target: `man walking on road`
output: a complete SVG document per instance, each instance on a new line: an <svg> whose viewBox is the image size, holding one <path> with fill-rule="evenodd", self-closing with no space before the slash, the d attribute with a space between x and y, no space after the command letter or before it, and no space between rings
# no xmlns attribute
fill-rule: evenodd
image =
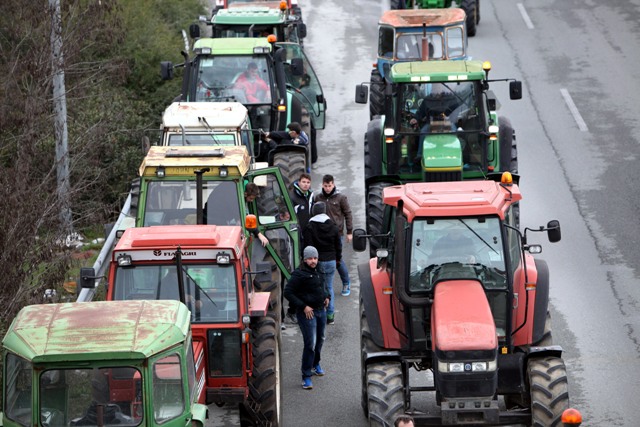
<svg viewBox="0 0 640 427"><path fill-rule="evenodd" d="M352 241L353 224L352 215L350 206L346 196L338 191L335 185L333 176L328 174L323 176L322 191L318 194L314 195L314 203L323 201L326 205L327 214L336 225L338 227L341 243L344 244L344 237L343 232L346 227L346 233L347 243ZM344 261L339 261L336 266L342 282L342 296L350 296L350 280L348 268Z"/></svg>
<svg viewBox="0 0 640 427"><path fill-rule="evenodd" d="M295 309L299 326L303 337L304 346L302 356L301 368L303 389L313 389L311 375L323 376L326 372L320 367L321 352L325 337L326 319L325 309L329 305L330 297L328 290L324 287L324 282L317 268L318 262L318 250L312 246L306 246L303 252L303 263L299 268L293 271L284 291L285 297Z"/></svg>
<svg viewBox="0 0 640 427"><path fill-rule="evenodd" d="M316 202L312 208L312 216L309 221L303 232L303 239L306 245L312 245L317 248L319 255L319 264L318 268L323 278L326 288L330 295L331 299L327 309L327 324L334 324L335 314L333 283L337 262L340 262L342 255L342 248L340 240L339 232L336 226L326 213L326 205L322 202Z"/></svg>

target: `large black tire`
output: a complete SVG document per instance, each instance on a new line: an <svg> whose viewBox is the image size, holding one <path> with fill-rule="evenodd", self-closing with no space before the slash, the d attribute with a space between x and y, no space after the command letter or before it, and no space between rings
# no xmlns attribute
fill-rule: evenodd
<svg viewBox="0 0 640 427"><path fill-rule="evenodd" d="M476 0L476 24L479 24L480 20L480 0Z"/></svg>
<svg viewBox="0 0 640 427"><path fill-rule="evenodd" d="M270 263L271 270L271 280L260 283L258 281L254 281L256 290L260 292L270 292L269 301L269 309L267 315L276 321L278 328L282 321L282 274L273 258L267 253L262 261Z"/></svg>
<svg viewBox="0 0 640 427"><path fill-rule="evenodd" d="M466 15L466 19L467 33L468 37L472 37L476 35L476 26L478 21L477 12L477 0L460 0L460 7L465 11Z"/></svg>
<svg viewBox="0 0 640 427"><path fill-rule="evenodd" d="M500 164L500 172L508 171L514 174L518 174L518 156L516 135L509 119L501 116L499 119L499 128ZM520 207L518 202L513 205L512 211L515 221L515 226L519 229L520 223Z"/></svg>
<svg viewBox="0 0 640 427"><path fill-rule="evenodd" d="M563 425L561 419L562 414L565 409L569 408L569 401L568 382L565 364L560 357L531 358L528 362L527 371L529 382L531 401L532 426L537 427L553 427Z"/></svg>
<svg viewBox="0 0 640 427"><path fill-rule="evenodd" d="M551 323L551 317L550 312L547 311L546 317L545 319L544 330L542 338L537 342L533 344L536 346L541 346L541 347L554 345L553 344L552 330Z"/></svg>
<svg viewBox="0 0 640 427"><path fill-rule="evenodd" d="M394 184L383 182L377 182L370 185L368 188L366 204L366 215L367 233L373 235L378 234L382 234L383 230L384 209L383 196L383 189ZM377 249L383 244L380 238L372 237L369 240L370 256L375 258Z"/></svg>
<svg viewBox="0 0 640 427"><path fill-rule="evenodd" d="M376 352L382 351L383 349L376 345L371 336L371 332L368 323L364 309L362 298L360 298L359 306L360 310L360 324L361 338L360 342L361 354L361 403L365 416L368 416L368 406L367 379L365 361L366 354Z"/></svg>
<svg viewBox="0 0 640 427"><path fill-rule="evenodd" d="M369 132L367 131L364 136L364 152L365 174L365 180L374 176L378 176L382 175L382 143L380 140L374 141L369 141Z"/></svg>
<svg viewBox="0 0 640 427"><path fill-rule="evenodd" d="M404 412L404 402L403 389L404 385L402 369L400 362L381 362L379 363L373 363L368 366L366 371L367 379L368 409L369 425L372 427L390 427L394 425L395 418Z"/></svg>
<svg viewBox="0 0 640 427"><path fill-rule="evenodd" d="M249 387L250 399L258 404L257 417L245 402L241 412L243 425L259 425L263 425L266 419L273 427L281 425L281 411L280 407L281 401L280 372L279 342L278 338L279 328L274 320L269 317L263 317L251 322L251 344L253 361L252 370L249 380ZM253 423L251 424L251 418L253 418Z"/></svg>
<svg viewBox="0 0 640 427"><path fill-rule="evenodd" d="M371 73L370 82L369 109L370 107L370 121L373 117L384 114L384 82L382 77L378 69L374 68Z"/></svg>
<svg viewBox="0 0 640 427"><path fill-rule="evenodd" d="M316 128L312 124L311 129L311 133L309 136L310 140L311 154L311 161L312 163L316 163L318 159L317 137L317 132Z"/></svg>
<svg viewBox="0 0 640 427"><path fill-rule="evenodd" d="M132 181L130 191L131 197L129 213L129 216L135 219L137 215L139 207L140 193L140 188L141 183L140 178L137 178Z"/></svg>
<svg viewBox="0 0 640 427"><path fill-rule="evenodd" d="M279 152L274 154L273 161L273 165L279 167L280 170L288 192L293 190L293 183L300 177L301 173L306 172L306 155L302 152L292 152L286 151L284 152Z"/></svg>

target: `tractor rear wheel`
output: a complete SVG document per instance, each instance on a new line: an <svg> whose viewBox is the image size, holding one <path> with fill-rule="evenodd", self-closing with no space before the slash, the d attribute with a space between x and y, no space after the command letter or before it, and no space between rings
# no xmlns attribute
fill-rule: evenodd
<svg viewBox="0 0 640 427"><path fill-rule="evenodd" d="M249 398L257 404L257 415L252 410L246 401L242 412L253 418L254 423L245 425L264 425L265 420L270 422L272 426L279 426L281 412L280 407L281 401L280 372L279 344L278 335L279 331L275 321L269 317L263 317L251 322L251 343L253 363L252 370L249 380Z"/></svg>
<svg viewBox="0 0 640 427"><path fill-rule="evenodd" d="M564 410L569 408L569 402L568 383L566 369L565 365L562 359L558 357L545 357L541 358L529 358L527 370L529 382L531 401L532 427L553 427L562 425L561 417Z"/></svg>
<svg viewBox="0 0 640 427"><path fill-rule="evenodd" d="M140 178L137 178L132 181L130 191L131 197L129 213L130 217L136 218L139 206L140 194L140 187L141 183Z"/></svg>
<svg viewBox="0 0 640 427"><path fill-rule="evenodd" d="M467 34L470 38L476 35L476 25L478 21L477 12L477 0L460 0L460 7L465 11L466 15Z"/></svg>
<svg viewBox="0 0 640 427"><path fill-rule="evenodd" d="M370 82L369 109L370 107L370 119L373 119L374 116L382 115L384 112L384 84L383 79L378 69L374 68L371 73Z"/></svg>
<svg viewBox="0 0 640 427"><path fill-rule="evenodd" d="M274 154L273 165L279 167L286 187L289 192L293 189L293 184L299 177L302 173L306 172L306 157L304 153L296 151L295 152L288 151L284 152L279 152Z"/></svg>
<svg viewBox="0 0 640 427"><path fill-rule="evenodd" d="M499 117L499 134L500 156L500 172L508 171L514 174L518 174L518 157L516 135L509 119L505 117ZM512 212L515 220L515 226L519 229L520 221L520 213L519 203L515 203L512 208Z"/></svg>
<svg viewBox="0 0 640 427"><path fill-rule="evenodd" d="M368 414L368 406L367 379L365 362L365 358L368 353L378 352L384 350L377 345L376 345L371 336L370 328L367 320L362 298L360 298L359 309L360 307L360 325L361 337L360 341L361 353L361 405L366 417Z"/></svg>
<svg viewBox="0 0 640 427"><path fill-rule="evenodd" d="M480 20L480 0L476 0L476 24L479 24Z"/></svg>
<svg viewBox="0 0 640 427"><path fill-rule="evenodd" d="M316 141L317 135L317 131L314 125L312 124L309 137L310 138L311 160L312 163L316 163L318 159L318 155L317 140Z"/></svg>
<svg viewBox="0 0 640 427"><path fill-rule="evenodd" d="M382 234L384 214L383 189L394 184L390 183L382 182L377 182L372 184L368 187L366 205L366 215L367 233L373 235L378 234ZM375 237L371 237L369 241L370 253L370 257L375 257L377 250L382 244L381 238Z"/></svg>
<svg viewBox="0 0 640 427"><path fill-rule="evenodd" d="M545 320L543 336L540 341L533 344L536 346L549 346L553 345L553 341L551 325L551 317L550 312L547 311Z"/></svg>
<svg viewBox="0 0 640 427"><path fill-rule="evenodd" d="M404 398L403 391L404 383L402 369L400 362L382 362L378 363L373 363L368 366L366 372L367 378L368 410L369 425L372 427L385 427L392 426L397 416L403 413L404 409Z"/></svg>

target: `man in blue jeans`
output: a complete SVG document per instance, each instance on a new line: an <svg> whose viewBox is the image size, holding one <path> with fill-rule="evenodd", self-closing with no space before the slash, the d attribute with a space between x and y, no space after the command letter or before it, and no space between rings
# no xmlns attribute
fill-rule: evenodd
<svg viewBox="0 0 640 427"><path fill-rule="evenodd" d="M314 246L319 251L319 259L318 268L325 282L325 287L329 292L331 300L327 309L327 324L334 324L335 320L334 292L333 287L333 281L336 269L336 264L341 262L342 256L342 246L338 228L334 222L330 219L326 212L326 206L324 202L316 202L312 208L312 216L309 221L303 232L303 240L305 244Z"/></svg>
<svg viewBox="0 0 640 427"><path fill-rule="evenodd" d="M303 262L299 268L293 271L284 291L284 295L292 307L296 310L297 322L302 333L304 346L302 356L301 370L302 376L302 388L311 390L313 386L311 379L311 375L324 376L324 370L320 367L321 351L325 339L326 317L325 309L329 305L330 295L317 268L318 262L318 250L312 246L306 246L303 252Z"/></svg>

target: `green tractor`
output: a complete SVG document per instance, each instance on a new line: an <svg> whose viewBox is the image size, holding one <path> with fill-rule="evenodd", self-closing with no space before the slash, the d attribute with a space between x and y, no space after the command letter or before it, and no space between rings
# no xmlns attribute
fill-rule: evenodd
<svg viewBox="0 0 640 427"><path fill-rule="evenodd" d="M318 79L301 46L296 43L275 43L275 35L267 38L226 38L222 39L201 38L196 40L193 46L193 58L183 51L185 62L174 66L171 62L162 62L161 67L162 79L172 79L175 68L184 67L183 76L182 93L178 100L193 102L241 102L248 110L253 128L267 131L284 130L289 122L299 122L309 137L311 162L317 161L318 155L316 137L316 130L325 128L325 118L326 102ZM250 69L257 69L258 76L264 83L246 85L243 76ZM258 159L273 164L268 158L269 152L258 153ZM192 30L192 36L197 34Z"/></svg>
<svg viewBox="0 0 640 427"><path fill-rule="evenodd" d="M367 227L370 235L380 232L382 189L387 186L418 181L458 181L464 179L484 179L488 173L506 171L517 173L517 149L514 131L508 119L497 115L498 103L494 95L489 89L489 82L510 81L510 98L514 100L522 97L522 83L514 79L488 80L491 63L476 61L425 61L396 63L391 68L384 94L384 114L373 118L368 124L364 142ZM356 103L367 104L368 88L364 83L356 87ZM372 239L372 254L374 255L378 240Z"/></svg>
<svg viewBox="0 0 640 427"><path fill-rule="evenodd" d="M467 17L466 21L468 36L473 37L476 33L476 27L480 20L480 0L390 0L390 9L412 9L416 8L423 9L450 8L454 2L462 9L465 11Z"/></svg>
<svg viewBox="0 0 640 427"><path fill-rule="evenodd" d="M31 305L22 309L13 321L2 342L3 403L0 422L5 427L40 426L161 426L203 427L208 414L204 386L206 375L202 345L194 346L190 325L190 313L186 306L178 301L127 301Z"/></svg>

